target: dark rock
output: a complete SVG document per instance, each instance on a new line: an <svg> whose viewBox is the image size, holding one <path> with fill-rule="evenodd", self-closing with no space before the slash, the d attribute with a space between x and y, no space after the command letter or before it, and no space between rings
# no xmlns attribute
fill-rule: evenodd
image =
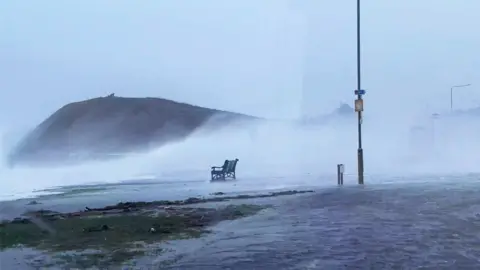
<svg viewBox="0 0 480 270"><path fill-rule="evenodd" d="M110 227L107 225L101 225L103 226L96 227L92 227L84 228L83 231L86 232L94 232L105 231L110 230Z"/></svg>
<svg viewBox="0 0 480 270"><path fill-rule="evenodd" d="M26 205L35 205L40 204L40 203L34 200L32 201L31 201Z"/></svg>
<svg viewBox="0 0 480 270"><path fill-rule="evenodd" d="M30 223L30 220L25 218L16 218L12 220L11 223L16 224L26 224Z"/></svg>
<svg viewBox="0 0 480 270"><path fill-rule="evenodd" d="M203 201L205 199L196 198L192 197L190 198L189 198L185 200L185 204L190 204L199 203Z"/></svg>

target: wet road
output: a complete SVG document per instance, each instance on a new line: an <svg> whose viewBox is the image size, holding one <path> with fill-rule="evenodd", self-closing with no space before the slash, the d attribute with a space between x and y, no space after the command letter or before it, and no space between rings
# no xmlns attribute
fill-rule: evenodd
<svg viewBox="0 0 480 270"><path fill-rule="evenodd" d="M312 195L284 199L277 203L274 209L246 219L222 224L215 229L216 233L199 240L190 241L176 245L176 253L170 258L176 262L168 267L161 267L153 262L149 267L160 269L301 269L480 269L480 185L473 183L462 185L444 183L437 187L430 184L414 184L407 186L383 186L379 188L368 188L348 187L325 190Z"/></svg>
<svg viewBox="0 0 480 270"><path fill-rule="evenodd" d="M381 184L362 187L352 186L317 189L317 193L243 201L231 201L235 203L262 203L273 204L273 208L264 211L257 215L239 220L223 222L213 228L213 233L199 239L174 241L163 246L171 251L158 256L139 259L133 269L180 269L184 270L247 269L389 269L480 269L480 181L473 179L466 181L447 181L423 183ZM83 207L86 199L93 205L106 203L98 195L70 198L46 199L43 205L30 207L46 207L61 210ZM13 214L25 207L25 202L3 203L3 211ZM131 198L134 188L128 187L131 192L107 197L111 200L117 200L124 196ZM0 257L4 260L16 257L3 252ZM140 186L136 192L145 198L147 194ZM11 265L17 265L22 260L18 257ZM157 192L152 191L151 196L159 196ZM166 261L170 261L169 266L164 265ZM94 202L93 198L98 198L99 202Z"/></svg>

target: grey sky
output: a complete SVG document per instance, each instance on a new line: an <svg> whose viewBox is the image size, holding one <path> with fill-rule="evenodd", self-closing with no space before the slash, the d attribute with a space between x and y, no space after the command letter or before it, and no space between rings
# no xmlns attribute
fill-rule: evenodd
<svg viewBox="0 0 480 270"><path fill-rule="evenodd" d="M355 0L324 1L320 0L298 1L279 0L125 1L29 1L3 0L0 5L0 122L10 121L14 117L15 123L33 125L64 104L73 101L114 93L127 96L157 96L212 107L270 117L293 118L304 112L315 114L328 112L343 102L353 103L353 91L356 87L355 54ZM363 0L363 88L367 89L366 116L380 112L398 115L402 110L409 114L429 105L430 110L446 110L449 105L449 86L456 84L471 83L472 87L458 90L455 96L458 106L473 106L475 99L480 101L480 83L477 79L480 71L480 37L477 30L480 0L409 0L397 1Z"/></svg>

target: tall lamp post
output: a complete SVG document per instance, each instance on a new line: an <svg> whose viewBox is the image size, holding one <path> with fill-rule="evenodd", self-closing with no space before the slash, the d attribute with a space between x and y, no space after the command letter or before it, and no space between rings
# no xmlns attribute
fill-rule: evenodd
<svg viewBox="0 0 480 270"><path fill-rule="evenodd" d="M450 103L451 111L453 111L453 90L454 88L458 88L467 87L471 85L472 84L465 84L463 85L456 85L451 87L450 90Z"/></svg>
<svg viewBox="0 0 480 270"><path fill-rule="evenodd" d="M357 0L357 90L355 90L355 95L357 95L357 99L355 101L355 110L358 114L358 148L357 152L358 170L358 184L364 185L364 162L362 144L362 120L363 104L363 100L362 96L365 94L365 90L361 90L361 58L360 51L361 53L360 46L360 0Z"/></svg>

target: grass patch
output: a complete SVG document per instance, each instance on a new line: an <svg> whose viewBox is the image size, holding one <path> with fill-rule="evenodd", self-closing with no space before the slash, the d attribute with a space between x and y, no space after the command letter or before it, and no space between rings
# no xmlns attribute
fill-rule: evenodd
<svg viewBox="0 0 480 270"><path fill-rule="evenodd" d="M42 267L49 267L62 265L66 268L87 268L95 266L104 269L123 264L139 256L151 254L156 254L163 251L155 244L166 240L183 239L197 237L209 232L207 227L224 220L232 220L252 215L267 207L249 204L231 205L220 208L210 208L192 207L209 202L224 202L237 199L266 198L315 192L311 190L298 191L291 190L263 194L227 196L223 193L217 193L215 197L207 198L189 198L184 200L143 202L124 202L99 208L90 208L86 207L84 211L71 213L60 213L47 210L40 210L28 213L26 217L0 222L0 250L22 246L44 251L52 255L53 261L45 262ZM65 193L45 196L65 196L103 191L106 187L59 189L51 191L65 191Z"/></svg>
<svg viewBox="0 0 480 270"><path fill-rule="evenodd" d="M56 259L73 267L109 266L121 264L138 256L146 254L148 245L166 240L198 237L207 232L206 227L223 220L230 220L252 215L266 207L261 206L245 205L231 205L220 209L204 208L171 207L138 212L118 213L111 214L105 213L93 213L86 211L83 215L71 216L44 211L33 212L35 219L17 219L13 221L0 223L0 249L12 248L20 245L46 251L59 255ZM61 253L75 251L67 256ZM97 251L92 253L84 252L86 250L92 250ZM41 224L36 223L40 218Z"/></svg>

